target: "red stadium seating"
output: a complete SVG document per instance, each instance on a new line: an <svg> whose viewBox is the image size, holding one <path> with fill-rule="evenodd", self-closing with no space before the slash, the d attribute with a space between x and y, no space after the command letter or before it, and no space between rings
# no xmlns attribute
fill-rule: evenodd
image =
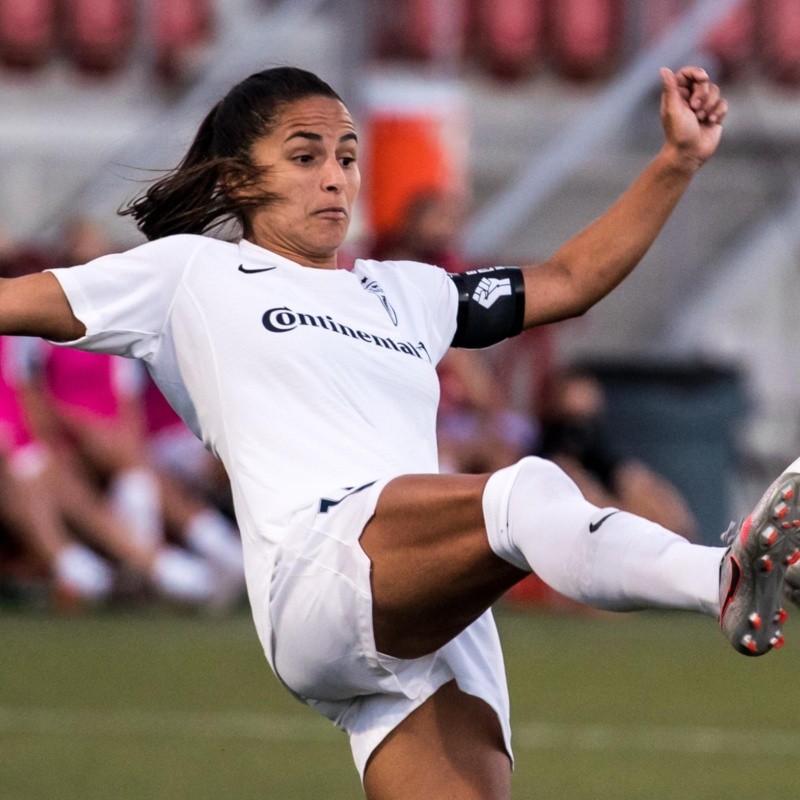
<svg viewBox="0 0 800 800"><path fill-rule="evenodd" d="M155 49L155 57L156 69L161 78L168 82L179 80L192 70L196 63L198 52L209 41L213 28L213 16L210 0L156 0L151 18L152 30L151 36Z"/></svg>
<svg viewBox="0 0 800 800"><path fill-rule="evenodd" d="M715 59L718 71L714 78L721 81L728 81L737 79L752 61L755 50L756 20L756 7L753 0L749 0L740 5L725 18L712 32L706 40L704 47Z"/></svg>
<svg viewBox="0 0 800 800"><path fill-rule="evenodd" d="M464 54L467 24L467 0L396 0L389 2L373 1L370 6L373 11L372 27L374 32L376 53L378 58L390 60L410 60L458 62Z"/></svg>
<svg viewBox="0 0 800 800"><path fill-rule="evenodd" d="M474 0L473 14L474 24L473 38L476 50L482 63L492 75L499 78L513 80L529 75L541 59L544 33L544 0Z"/></svg>
<svg viewBox="0 0 800 800"><path fill-rule="evenodd" d="M132 47L135 34L133 0L65 0L65 42L71 58L80 70L91 73L108 74L120 68L124 63Z"/></svg>
<svg viewBox="0 0 800 800"><path fill-rule="evenodd" d="M606 77L616 68L621 48L624 14L624 0L551 0L549 16L549 37L551 45L551 61L555 69L563 76L572 80L585 81Z"/></svg>
<svg viewBox="0 0 800 800"><path fill-rule="evenodd" d="M400 0L402 22L408 41L409 49L412 55L428 60L439 61L458 60L463 54L466 34L467 10L465 0Z"/></svg>
<svg viewBox="0 0 800 800"><path fill-rule="evenodd" d="M20 69L33 69L42 65L49 59L53 51L55 19L53 0L0 0L0 62L9 67Z"/></svg>
<svg viewBox="0 0 800 800"><path fill-rule="evenodd" d="M760 59L764 72L778 84L794 87L800 86L800 4L795 0L760 0L758 11L761 25L759 34L760 50Z"/></svg>

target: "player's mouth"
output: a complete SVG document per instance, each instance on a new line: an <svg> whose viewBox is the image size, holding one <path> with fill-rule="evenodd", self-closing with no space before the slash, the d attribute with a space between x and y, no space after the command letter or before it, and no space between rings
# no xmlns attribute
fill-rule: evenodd
<svg viewBox="0 0 800 800"><path fill-rule="evenodd" d="M333 206L320 209L314 212L313 215L324 219L339 220L347 219L347 212L344 207L337 206Z"/></svg>

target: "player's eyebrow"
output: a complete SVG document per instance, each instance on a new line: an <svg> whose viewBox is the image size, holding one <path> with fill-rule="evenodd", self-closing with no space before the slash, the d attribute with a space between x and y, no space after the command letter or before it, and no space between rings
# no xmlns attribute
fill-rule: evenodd
<svg viewBox="0 0 800 800"><path fill-rule="evenodd" d="M320 134L308 131L302 131L302 130L294 133L287 137L286 142L287 142L295 138L302 138L314 141L322 141L323 138ZM340 137L339 142L342 143L346 141L358 141L357 135L354 132L350 132Z"/></svg>

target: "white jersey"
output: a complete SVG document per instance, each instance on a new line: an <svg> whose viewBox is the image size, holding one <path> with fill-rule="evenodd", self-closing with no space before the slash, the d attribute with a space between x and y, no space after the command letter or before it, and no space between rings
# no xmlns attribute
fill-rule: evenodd
<svg viewBox="0 0 800 800"><path fill-rule="evenodd" d="M280 541L293 514L330 491L400 474L438 472L435 427L439 390L435 367L452 340L456 327L457 291L442 269L412 262L357 261L352 271L303 267L244 240L236 245L201 236L177 235L146 244L122 254L103 257L84 266L54 270L77 318L86 325L87 335L68 346L144 359L155 381L181 417L226 466L232 482L238 520L245 536L268 547Z"/></svg>

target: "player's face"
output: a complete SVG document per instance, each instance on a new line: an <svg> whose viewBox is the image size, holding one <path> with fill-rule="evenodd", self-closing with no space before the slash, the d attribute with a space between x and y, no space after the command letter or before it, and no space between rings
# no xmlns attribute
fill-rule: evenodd
<svg viewBox="0 0 800 800"><path fill-rule="evenodd" d="M258 140L251 149L255 165L265 168L262 188L278 197L252 212L249 236L255 243L305 265L321 267L335 267L337 250L345 238L361 180L357 159L358 143L352 118L344 105L335 99L315 95L286 105L273 132Z"/></svg>

